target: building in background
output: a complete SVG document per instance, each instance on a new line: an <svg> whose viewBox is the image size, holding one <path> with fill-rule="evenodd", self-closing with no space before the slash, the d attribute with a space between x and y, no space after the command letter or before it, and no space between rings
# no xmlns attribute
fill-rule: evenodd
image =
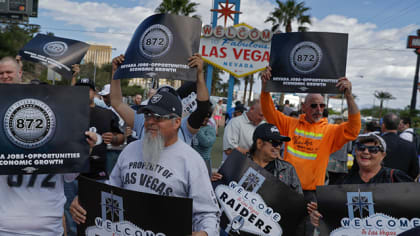
<svg viewBox="0 0 420 236"><path fill-rule="evenodd" d="M112 46L106 45L99 45L91 44L84 58L84 63L92 63L99 67L103 66L102 65L111 63L112 50Z"/></svg>
<svg viewBox="0 0 420 236"><path fill-rule="evenodd" d="M135 79L130 79L129 84L129 86L133 86L135 85L140 86L147 89L151 87L152 87L152 79L138 78L133 78ZM182 84L181 85L181 80L171 80L162 78L160 79L159 80L159 87L166 85L168 85L174 87L175 89L179 88Z"/></svg>

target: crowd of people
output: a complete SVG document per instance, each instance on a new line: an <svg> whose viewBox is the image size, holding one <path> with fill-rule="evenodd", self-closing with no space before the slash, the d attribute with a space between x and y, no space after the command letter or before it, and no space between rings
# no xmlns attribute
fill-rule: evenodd
<svg viewBox="0 0 420 236"><path fill-rule="evenodd" d="M380 125L370 124L364 129L370 132L362 133L361 115L352 94L352 83L346 78L340 78L336 86L344 95L347 102L348 118L339 124L329 124L325 112L327 108L322 94L308 94L302 105L302 114L295 114L287 103L280 112L276 107L269 93L265 91L265 86L272 74L269 66L262 76L261 97L248 104L249 109L238 102L233 109L227 112L229 116L223 135L223 161L235 150L263 168L298 193L303 195L307 203L308 215L304 223L297 227L300 235L315 235L322 218L317 205L316 187L328 184L354 184L412 182L419 177L418 138L411 126L411 120L405 117L399 118L396 114L390 113L384 116ZM79 69L77 65L73 66L74 76L71 85L88 87L90 103L90 130L86 132L86 144L91 147L89 172L81 175L125 189L165 196L185 197L193 199L192 235L225 235L219 228L221 212L211 182L224 178L219 172L212 173L211 150L219 133L218 127L222 125L223 110L220 102L211 104L203 70L203 61L198 53L189 58L189 66L197 68L195 88L197 106L195 111L184 112L179 90L166 86L153 90L144 100L140 94L136 95L131 106L123 102L120 80L112 80L99 92L90 78L76 79ZM0 199L8 204L0 204L0 235L76 235L76 224L85 222L87 212L77 199L77 174L45 174L41 175L0 175ZM22 84L22 66L15 58L5 57L0 60L0 84ZM108 146L118 146L128 141L110 172L106 167ZM124 176L140 176L144 176L157 184L143 185L126 180ZM125 58L121 55L112 60L112 77ZM355 156L354 166L348 171L347 162L350 152ZM133 166L150 166L147 168L133 168ZM46 178L53 184L45 185Z"/></svg>

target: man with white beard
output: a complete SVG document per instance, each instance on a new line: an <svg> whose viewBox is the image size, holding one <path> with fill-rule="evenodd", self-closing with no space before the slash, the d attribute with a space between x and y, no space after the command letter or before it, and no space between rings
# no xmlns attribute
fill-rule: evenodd
<svg viewBox="0 0 420 236"><path fill-rule="evenodd" d="M176 96L168 92L160 91L151 98L146 106L139 110L145 116L145 134L142 139L129 144L121 153L109 179L109 184L126 189L165 196L193 198L193 236L204 235L214 236L218 235L220 213L214 193L208 177L204 161L198 153L178 137L178 130L181 124L182 103ZM75 199L72 204L71 211L74 220L78 223L84 223L86 212Z"/></svg>

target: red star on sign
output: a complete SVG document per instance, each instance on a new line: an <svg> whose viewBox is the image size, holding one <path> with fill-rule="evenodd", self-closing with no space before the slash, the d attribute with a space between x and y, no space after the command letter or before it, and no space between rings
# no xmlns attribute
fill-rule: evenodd
<svg viewBox="0 0 420 236"><path fill-rule="evenodd" d="M234 19L232 15L235 14L241 14L241 12L239 11L235 11L231 9L235 6L232 4L229 8L229 0L226 0L225 4L223 6L222 3L219 3L219 5L221 9L211 9L211 11L214 11L222 14L218 17L218 19L224 16L224 25L226 28L227 19L229 18L233 21Z"/></svg>

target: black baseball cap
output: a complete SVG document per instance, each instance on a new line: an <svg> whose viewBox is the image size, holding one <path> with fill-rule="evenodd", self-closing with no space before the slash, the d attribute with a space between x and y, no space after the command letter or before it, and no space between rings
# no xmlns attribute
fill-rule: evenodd
<svg viewBox="0 0 420 236"><path fill-rule="evenodd" d="M247 110L243 104L239 104L235 106L234 111L235 112L243 112Z"/></svg>
<svg viewBox="0 0 420 236"><path fill-rule="evenodd" d="M95 85L93 81L88 78L83 78L79 80L78 80L75 85L76 86L88 86L95 91Z"/></svg>
<svg viewBox="0 0 420 236"><path fill-rule="evenodd" d="M175 114L179 116L180 117L182 117L182 104L180 100L173 94L169 92L163 91L159 91L154 95L150 98L147 105L142 107L138 110L139 113L143 113L147 111L148 111L161 115Z"/></svg>
<svg viewBox="0 0 420 236"><path fill-rule="evenodd" d="M157 93L162 92L160 91L164 92L168 92L174 95L180 100L181 100L181 97L180 97L178 92L172 87L168 85L167 85L160 87L157 91Z"/></svg>
<svg viewBox="0 0 420 236"><path fill-rule="evenodd" d="M271 124L267 123L263 123L256 128L253 134L253 140L254 142L259 138L265 141L285 142L287 142L291 140L289 137L280 135L279 131L277 127Z"/></svg>

